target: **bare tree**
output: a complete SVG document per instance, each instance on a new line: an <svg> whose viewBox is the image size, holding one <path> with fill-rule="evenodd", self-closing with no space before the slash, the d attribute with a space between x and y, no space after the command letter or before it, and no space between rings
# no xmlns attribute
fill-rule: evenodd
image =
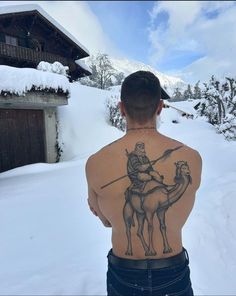
<svg viewBox="0 0 236 296"><path fill-rule="evenodd" d="M107 54L102 53L99 53L95 56L93 55L88 59L88 63L92 71L92 75L89 75L91 76L80 79L80 83L87 85L95 87L102 89L106 89L113 85L115 80L115 76L117 72L113 67L109 58Z"/></svg>
<svg viewBox="0 0 236 296"><path fill-rule="evenodd" d="M88 58L87 63L89 65L92 72L92 75L82 78L79 80L82 84L95 87L102 89L107 89L112 86L115 85L121 85L125 77L124 73L118 71L114 68L108 55L104 53L99 53L96 55L92 55L92 56Z"/></svg>

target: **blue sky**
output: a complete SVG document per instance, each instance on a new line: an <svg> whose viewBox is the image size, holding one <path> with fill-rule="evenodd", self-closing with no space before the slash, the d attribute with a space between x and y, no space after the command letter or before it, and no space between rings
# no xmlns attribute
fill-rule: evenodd
<svg viewBox="0 0 236 296"><path fill-rule="evenodd" d="M127 56L128 58L141 61L145 63L150 63L149 53L150 47L148 29L151 24L150 19L150 12L151 12L156 1L89 1L88 3L91 9L99 19L104 31L112 40L117 48L119 48L123 54ZM160 71L166 71L179 69L202 57L203 54L189 51L176 50L173 55L169 56L166 60L160 61L157 65ZM168 19L168 15L165 11L158 14L158 19L155 21L157 25L167 26Z"/></svg>
<svg viewBox="0 0 236 296"><path fill-rule="evenodd" d="M139 60L146 62L148 61L148 38L147 25L149 21L149 15L148 11L151 10L154 4L154 1L88 1L89 6L95 14L98 17L103 29L106 33L113 41L116 46L128 57L132 59Z"/></svg>

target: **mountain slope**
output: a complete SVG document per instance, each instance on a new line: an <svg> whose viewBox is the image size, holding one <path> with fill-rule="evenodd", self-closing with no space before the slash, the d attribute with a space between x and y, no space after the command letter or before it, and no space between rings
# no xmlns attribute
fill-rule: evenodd
<svg viewBox="0 0 236 296"><path fill-rule="evenodd" d="M181 79L177 77L167 75L160 72L155 69L149 65L147 65L143 63L138 61L130 60L123 58L118 58L110 57L111 63L112 61L113 66L117 71L122 72L127 76L130 74L139 70L149 71L153 73L158 77L163 88L165 88L169 94L170 95L172 95L175 88L177 87L181 89L185 89L187 87L187 83L186 83Z"/></svg>

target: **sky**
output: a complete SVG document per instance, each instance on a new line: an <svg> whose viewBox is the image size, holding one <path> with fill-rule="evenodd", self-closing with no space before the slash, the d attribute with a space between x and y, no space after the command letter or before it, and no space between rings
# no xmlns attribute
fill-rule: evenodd
<svg viewBox="0 0 236 296"><path fill-rule="evenodd" d="M185 82L194 83L200 80L207 81L213 74L220 78L228 75L236 77L236 61L235 57L236 47L236 1L1 1L0 6L25 3L37 3L69 31L84 45L89 49L92 55L99 51L117 57L122 57L143 62L152 66L157 70L164 73L182 78Z"/></svg>

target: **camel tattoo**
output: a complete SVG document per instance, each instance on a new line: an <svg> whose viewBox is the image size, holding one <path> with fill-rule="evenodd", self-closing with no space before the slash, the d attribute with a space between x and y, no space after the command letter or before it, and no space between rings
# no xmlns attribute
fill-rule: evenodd
<svg viewBox="0 0 236 296"><path fill-rule="evenodd" d="M164 177L160 175L158 171L153 168L153 164L162 157L154 161L150 161L145 152L145 144L141 142L136 143L134 151L130 153L126 152L128 158L127 165L127 175L129 178L131 183L125 192L125 202L123 210L123 217L126 228L126 233L128 242L127 249L125 254L132 256L131 227L135 226L134 215L135 213L138 224L137 235L140 240L146 256L156 256L156 251L153 246L153 220L155 213L159 221L160 230L163 241L163 253L171 253L172 249L168 242L167 233L167 229L165 221L165 215L168 208L180 199L186 190L188 186L192 181L189 166L187 162L182 160L175 162L176 172L173 185L168 185L163 182ZM148 230L148 242L146 242L143 234L144 224L147 220ZM170 155L170 150L166 150L164 154L165 156ZM171 150L171 152L182 147L181 146Z"/></svg>

